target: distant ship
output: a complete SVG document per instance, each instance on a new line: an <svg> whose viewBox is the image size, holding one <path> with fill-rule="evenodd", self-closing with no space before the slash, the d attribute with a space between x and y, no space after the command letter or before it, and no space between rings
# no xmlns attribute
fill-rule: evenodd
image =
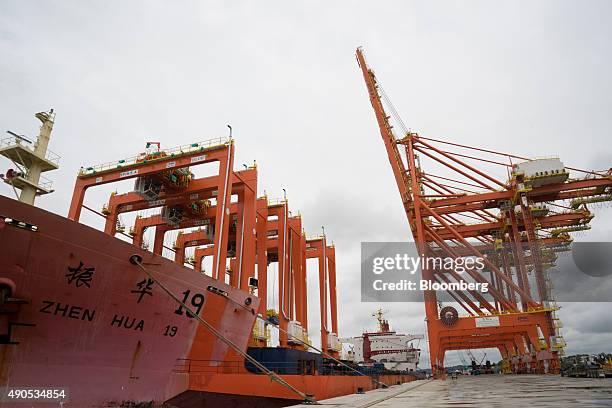
<svg viewBox="0 0 612 408"><path fill-rule="evenodd" d="M348 353L348 359L360 365L366 365L383 364L385 369L390 371L405 372L417 372L420 355L419 342L425 337L421 335L400 334L390 329L389 321L384 318L383 310L379 309L372 315L377 318L378 326L378 331L374 332L364 332L361 336L344 339L341 342L352 345Z"/></svg>

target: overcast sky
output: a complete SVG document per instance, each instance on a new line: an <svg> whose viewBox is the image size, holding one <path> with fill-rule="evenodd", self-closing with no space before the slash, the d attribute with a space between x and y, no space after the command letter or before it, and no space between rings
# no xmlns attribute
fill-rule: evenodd
<svg viewBox="0 0 612 408"><path fill-rule="evenodd" d="M361 241L398 241L412 239L354 53L356 46L364 46L369 61L408 126L423 135L530 156L558 156L567 163L586 168L602 169L612 167L612 146L610 142L612 89L610 1L465 2L393 1L302 2L112 1L4 1L0 2L0 128L36 136L38 124L32 113L54 107L57 117L50 148L62 156L61 169L46 175L55 182L56 193L38 200L39 205L65 216L78 167L128 157L142 150L145 141L155 140L168 147L227 135L226 123L232 124L237 142L236 167L258 160L260 194L279 197L285 187L293 211L301 210L308 234L318 233L322 224L336 245L339 282L340 336L354 336L375 325L371 314L379 305L359 303L359 246ZM611 351L612 335L604 305L567 304L561 311L569 353ZM421 304L383 304L393 327L402 332L425 333L424 310ZM593 223L592 239L610 240L612 209L601 209ZM90 192L85 201L98 209L108 198L108 188ZM458 363L457 353L450 352L446 364ZM12 197L13 191L3 183L0 193ZM318 330L318 319L311 317L311 332ZM310 304L316 306L316 294L312 292ZM4 160L0 167L3 171L11 164ZM88 215L84 221L98 222Z"/></svg>

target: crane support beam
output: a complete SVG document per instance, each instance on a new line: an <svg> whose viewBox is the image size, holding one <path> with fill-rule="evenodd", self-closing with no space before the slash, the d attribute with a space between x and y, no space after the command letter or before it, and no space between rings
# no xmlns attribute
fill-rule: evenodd
<svg viewBox="0 0 612 408"><path fill-rule="evenodd" d="M429 255L454 258L480 258L485 267L479 270L466 270L474 282L487 284L491 302L475 291L449 291L450 296L469 316L461 317L451 305L438 310L439 301L434 291L424 292L425 313L428 329L430 360L434 375L444 376L444 355L446 351L488 347L498 348L513 370L559 371L559 352L564 343L554 322L556 310L545 269L556 261L555 252L566 250L571 242L570 232L588 229L593 215L587 208L588 203L608 200L612 194L612 170L606 173L581 170L564 166L557 158L534 163L528 158L421 136L407 130L359 48L356 54L409 225L419 256L424 257ZM448 283L459 282L463 278L451 270L436 271L425 267L421 269L422 279ZM532 293L528 276L530 271L534 271L536 294ZM568 170L580 172L583 178L569 178ZM392 120L403 130L403 134L395 135ZM581 199L568 206L562 200ZM473 152L468 154L453 148L469 149ZM565 209L555 212L551 205ZM501 162L498 156L503 156L509 163ZM385 106L393 115L386 115ZM491 167L497 168L500 172L490 171ZM544 169L532 172L530 168Z"/></svg>

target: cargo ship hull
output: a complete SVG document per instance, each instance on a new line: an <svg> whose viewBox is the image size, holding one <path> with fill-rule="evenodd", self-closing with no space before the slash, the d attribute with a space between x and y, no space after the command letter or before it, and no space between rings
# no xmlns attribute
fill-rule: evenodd
<svg viewBox="0 0 612 408"><path fill-rule="evenodd" d="M291 406L300 404L304 401L287 389L272 381L264 375L245 374L203 373L199 375L192 375L190 381L190 390L168 401L169 405L184 408L220 407L245 408L270 408ZM316 402L340 396L361 393L380 388L382 384L392 386L416 380L417 376L410 374L390 373L376 376L377 384L371 376L348 375L281 375L282 379L286 381L293 386L316 398Z"/></svg>
<svg viewBox="0 0 612 408"><path fill-rule="evenodd" d="M298 395L262 374L250 371L241 356L192 317L161 288L162 284L241 350L248 350L259 302L258 298L217 280L92 228L46 211L5 197L0 197L0 315L0 384L13 388L44 388L67 389L70 398L62 407L113 407L156 406L186 408L212 406L237 407L277 407L293 405L302 401ZM345 373L341 375L325 375L318 371L312 375L277 373L288 383L319 400L373 389L379 386L371 377ZM414 375L380 375L377 380L388 385L414 380ZM156 281L129 260L133 254L139 255L146 269ZM33 403L35 407L57 406L58 402L40 400ZM9 401L3 401L1 407L20 406Z"/></svg>
<svg viewBox="0 0 612 408"><path fill-rule="evenodd" d="M175 371L177 360L193 358L221 361L237 357L234 351L210 333L159 287L160 282L240 348L246 349L254 322L258 299L244 292L84 225L17 201L0 196L0 288L3 294L0 306L0 383L9 387L34 388L69 388L70 400L64 407L117 406L144 403L160 404L188 390L189 374ZM137 253L157 282L128 260ZM214 294L211 289L220 290L227 295ZM12 406L6 402L1 406Z"/></svg>

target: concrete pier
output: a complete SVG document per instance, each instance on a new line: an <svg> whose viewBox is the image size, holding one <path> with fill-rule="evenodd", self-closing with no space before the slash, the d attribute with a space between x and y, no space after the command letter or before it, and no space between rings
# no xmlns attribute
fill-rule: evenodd
<svg viewBox="0 0 612 408"><path fill-rule="evenodd" d="M456 379L440 380L422 380L372 391L360 395L356 394L319 401L323 405L332 408L365 408L372 407L376 408L423 407L439 408L451 406L460 407L571 407L612 407L612 379L592 379L539 375L481 375L479 376L460 376ZM296 405L300 407L307 407L312 405Z"/></svg>

